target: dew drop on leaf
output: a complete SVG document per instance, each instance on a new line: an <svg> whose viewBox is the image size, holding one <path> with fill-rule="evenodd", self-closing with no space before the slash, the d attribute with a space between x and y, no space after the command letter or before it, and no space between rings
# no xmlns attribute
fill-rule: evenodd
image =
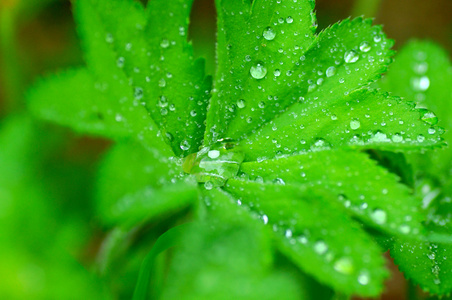
<svg viewBox="0 0 452 300"><path fill-rule="evenodd" d="M403 140L403 136L401 134L397 133L395 133L392 137L392 141L395 142L402 142Z"/></svg>
<svg viewBox="0 0 452 300"><path fill-rule="evenodd" d="M326 75L327 77L331 77L335 75L336 73L336 68L333 66L329 67L326 71Z"/></svg>
<svg viewBox="0 0 452 300"><path fill-rule="evenodd" d="M387 216L386 212L380 209L376 209L370 214L371 218L375 223L379 224L383 224L386 222Z"/></svg>
<svg viewBox="0 0 452 300"><path fill-rule="evenodd" d="M358 53L354 50L348 50L350 51L346 51L344 55L344 59L346 63L356 63L354 62L358 61L359 57Z"/></svg>
<svg viewBox="0 0 452 300"><path fill-rule="evenodd" d="M289 15L286 19L286 22L289 24L293 23L293 18L290 16Z"/></svg>
<svg viewBox="0 0 452 300"><path fill-rule="evenodd" d="M124 57L119 57L117 60L117 65L119 68L123 68L124 66L125 61Z"/></svg>
<svg viewBox="0 0 452 300"><path fill-rule="evenodd" d="M170 44L170 42L166 39L165 39L161 41L160 46L165 49L166 48L168 48Z"/></svg>
<svg viewBox="0 0 452 300"><path fill-rule="evenodd" d="M421 120L431 125L435 125L438 123L438 119L436 115L432 112L426 109L422 109L421 111L422 115Z"/></svg>
<svg viewBox="0 0 452 300"><path fill-rule="evenodd" d="M266 40L270 41L274 39L276 35L276 33L271 27L267 27L263 32L263 36Z"/></svg>
<svg viewBox="0 0 452 300"><path fill-rule="evenodd" d="M219 157L220 155L220 151L218 150L210 150L208 153L208 157L212 159L215 159Z"/></svg>
<svg viewBox="0 0 452 300"><path fill-rule="evenodd" d="M368 284L370 280L369 276L367 272L362 272L358 277L358 283L362 285L366 285Z"/></svg>
<svg viewBox="0 0 452 300"><path fill-rule="evenodd" d="M267 73L267 69L264 67L262 63L257 63L257 64L251 67L250 69L250 73L253 78L257 79L261 79L265 77Z"/></svg>
<svg viewBox="0 0 452 300"><path fill-rule="evenodd" d="M107 33L106 36L105 41L106 39L106 42L111 44L112 43L114 42L114 39L112 34L111 33Z"/></svg>
<svg viewBox="0 0 452 300"><path fill-rule="evenodd" d="M281 71L279 69L275 69L277 70L274 70L274 75L275 77L279 77L281 75Z"/></svg>
<svg viewBox="0 0 452 300"><path fill-rule="evenodd" d="M365 41L361 43L359 47L359 49L363 52L369 52L371 49L371 47L369 43Z"/></svg>
<svg viewBox="0 0 452 300"><path fill-rule="evenodd" d="M237 107L242 109L243 108L246 106L246 103L244 99L239 99L237 102Z"/></svg>
<svg viewBox="0 0 452 300"><path fill-rule="evenodd" d="M213 187L213 183L210 181L206 181L204 184L205 189L207 190L211 190Z"/></svg>
<svg viewBox="0 0 452 300"><path fill-rule="evenodd" d="M188 141L187 140L183 140L180 144L180 148L184 151L186 151L190 149L190 145Z"/></svg>
<svg viewBox="0 0 452 300"><path fill-rule="evenodd" d="M360 128L361 124L359 120L355 119L354 119L350 121L350 128L353 130L358 130L356 129Z"/></svg>
<svg viewBox="0 0 452 300"><path fill-rule="evenodd" d="M143 89L139 87L135 87L134 92L134 98L137 100L139 100L143 98Z"/></svg>
<svg viewBox="0 0 452 300"><path fill-rule="evenodd" d="M326 243L324 241L320 240L314 244L314 250L317 254L321 255L326 253L328 249L328 247Z"/></svg>

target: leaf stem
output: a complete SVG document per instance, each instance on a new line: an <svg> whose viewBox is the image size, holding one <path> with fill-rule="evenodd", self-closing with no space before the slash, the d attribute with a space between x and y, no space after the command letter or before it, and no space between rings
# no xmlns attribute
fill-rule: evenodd
<svg viewBox="0 0 452 300"><path fill-rule="evenodd" d="M4 6L0 8L0 62L1 60L0 76L3 81L2 88L5 99L5 109L2 109L1 116L16 110L21 106L21 99L23 88L23 84L21 68L19 68L18 49L16 42L16 36L15 32L16 26L16 14L14 6Z"/></svg>
<svg viewBox="0 0 452 300"><path fill-rule="evenodd" d="M356 0L351 12L352 17L356 17L362 15L366 17L375 17L378 12L380 5L381 0Z"/></svg>

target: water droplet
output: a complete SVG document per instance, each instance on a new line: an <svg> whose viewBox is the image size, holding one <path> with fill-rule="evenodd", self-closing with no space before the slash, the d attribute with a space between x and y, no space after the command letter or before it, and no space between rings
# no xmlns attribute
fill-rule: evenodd
<svg viewBox="0 0 452 300"><path fill-rule="evenodd" d="M279 69L275 69L277 70L274 70L274 75L275 77L279 77L281 75L281 71Z"/></svg>
<svg viewBox="0 0 452 300"><path fill-rule="evenodd" d="M344 55L344 59L346 63L355 63L359 58L359 57L358 53L354 50L348 50L350 51L346 51Z"/></svg>
<svg viewBox="0 0 452 300"><path fill-rule="evenodd" d="M208 153L208 157L212 159L215 159L219 157L220 155L220 151L218 150L210 150Z"/></svg>
<svg viewBox="0 0 452 300"><path fill-rule="evenodd" d="M293 23L293 18L290 16L289 15L286 19L286 22L289 24Z"/></svg>
<svg viewBox="0 0 452 300"><path fill-rule="evenodd" d="M169 47L170 43L167 39L163 39L160 44L161 47L164 48L164 49Z"/></svg>
<svg viewBox="0 0 452 300"><path fill-rule="evenodd" d="M331 120L337 120L337 116L334 114L332 115L331 116Z"/></svg>
<svg viewBox="0 0 452 300"><path fill-rule="evenodd" d="M265 108L265 103L266 102L262 101L258 103L258 107L262 109Z"/></svg>
<svg viewBox="0 0 452 300"><path fill-rule="evenodd" d="M423 135L419 134L417 137L417 141L421 143L425 141L425 137Z"/></svg>
<svg viewBox="0 0 452 300"><path fill-rule="evenodd" d="M430 81L428 77L427 76L424 76L420 77L416 77L412 78L411 83L412 86L415 91L425 91L429 88L430 84Z"/></svg>
<svg viewBox="0 0 452 300"><path fill-rule="evenodd" d="M438 123L438 119L436 115L433 112L426 109L422 109L421 111L422 115L421 120L431 125L435 125Z"/></svg>
<svg viewBox="0 0 452 300"><path fill-rule="evenodd" d="M213 183L210 181L206 181L204 184L205 189L207 190L211 190L213 187Z"/></svg>
<svg viewBox="0 0 452 300"><path fill-rule="evenodd" d="M285 231L285 237L287 238L291 238L293 234L292 230L288 229Z"/></svg>
<svg viewBox="0 0 452 300"><path fill-rule="evenodd" d="M195 110L192 110L190 113L191 116L194 117L198 114L197 113Z"/></svg>
<svg viewBox="0 0 452 300"><path fill-rule="evenodd" d="M395 142L402 142L403 140L403 136L401 134L397 133L395 133L392 137L392 141Z"/></svg>
<svg viewBox="0 0 452 300"><path fill-rule="evenodd" d="M371 49L371 47L369 43L365 41L361 43L359 47L359 49L363 52L369 52Z"/></svg>
<svg viewBox="0 0 452 300"><path fill-rule="evenodd" d="M161 78L158 83L159 87L165 87L166 86L166 82L164 78Z"/></svg>
<svg viewBox="0 0 452 300"><path fill-rule="evenodd" d="M431 134L431 135L436 133L436 129L432 127L428 129L428 133Z"/></svg>
<svg viewBox="0 0 452 300"><path fill-rule="evenodd" d="M263 32L263 36L265 39L270 41L274 39L276 35L276 33L271 27L267 27Z"/></svg>
<svg viewBox="0 0 452 300"><path fill-rule="evenodd" d="M265 77L267 73L267 69L264 67L262 63L257 63L257 64L251 67L250 72L251 76L256 79L261 79Z"/></svg>
<svg viewBox="0 0 452 300"><path fill-rule="evenodd" d="M362 285L367 285L369 283L370 279L369 274L366 272L362 272L358 277L358 283Z"/></svg>
<svg viewBox="0 0 452 300"><path fill-rule="evenodd" d="M383 224L386 222L387 216L386 212L380 209L376 209L370 214L371 218L375 223L379 224Z"/></svg>
<svg viewBox="0 0 452 300"><path fill-rule="evenodd" d="M183 140L180 144L180 148L181 150L186 151L190 149L190 144L187 140Z"/></svg>
<svg viewBox="0 0 452 300"><path fill-rule="evenodd" d="M125 59L124 57L120 57L116 60L118 61L116 62L118 67L121 68L123 68L125 63Z"/></svg>
<svg viewBox="0 0 452 300"><path fill-rule="evenodd" d="M356 129L360 128L361 124L359 120L355 119L354 119L350 121L350 128L353 130L358 130Z"/></svg>
<svg viewBox="0 0 452 300"><path fill-rule="evenodd" d="M239 99L237 102L237 107L242 109L243 108L246 106L246 103L244 99Z"/></svg>
<svg viewBox="0 0 452 300"><path fill-rule="evenodd" d="M119 122L123 121L123 116L121 114L117 114L115 115L115 119L118 123Z"/></svg>
<svg viewBox="0 0 452 300"><path fill-rule="evenodd" d="M336 68L333 66L329 67L326 71L326 75L327 77L331 77L335 75L336 73Z"/></svg>
<svg viewBox="0 0 452 300"><path fill-rule="evenodd" d="M267 215L263 215L262 218L262 220L264 224L268 224L269 219Z"/></svg>
<svg viewBox="0 0 452 300"><path fill-rule="evenodd" d="M327 252L328 248L327 244L323 241L321 239L314 244L314 251L320 255L325 254Z"/></svg>
<svg viewBox="0 0 452 300"><path fill-rule="evenodd" d="M436 256L435 253L431 253L427 255L429 259L434 260Z"/></svg>
<svg viewBox="0 0 452 300"><path fill-rule="evenodd" d="M112 43L114 42L114 39L112 34L111 33L107 33L106 36L105 41L106 39L106 42L111 44Z"/></svg>
<svg viewBox="0 0 452 300"><path fill-rule="evenodd" d="M341 258L334 263L334 269L338 272L345 274L352 274L354 270L354 266L352 261L350 258L344 257L342 258Z"/></svg>
<svg viewBox="0 0 452 300"><path fill-rule="evenodd" d="M139 100L143 98L143 93L144 95L143 89L139 87L135 87L134 92L134 98L137 100Z"/></svg>

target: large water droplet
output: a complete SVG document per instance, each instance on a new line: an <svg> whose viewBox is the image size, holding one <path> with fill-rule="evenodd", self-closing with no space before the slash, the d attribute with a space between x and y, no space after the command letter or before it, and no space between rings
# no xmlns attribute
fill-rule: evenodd
<svg viewBox="0 0 452 300"><path fill-rule="evenodd" d="M435 125L438 123L438 119L436 115L433 112L426 109L422 109L421 111L422 115L421 120L422 120L427 123L431 125Z"/></svg>
<svg viewBox="0 0 452 300"><path fill-rule="evenodd" d="M371 50L371 47L369 43L365 41L361 43L359 47L359 49L363 52L367 52Z"/></svg>
<svg viewBox="0 0 452 300"><path fill-rule="evenodd" d="M237 107L242 109L243 108L246 106L246 103L244 99L239 99L237 102Z"/></svg>
<svg viewBox="0 0 452 300"><path fill-rule="evenodd" d="M358 61L359 57L358 53L354 50L350 50L344 53L344 59L346 63L356 63L354 62Z"/></svg>
<svg viewBox="0 0 452 300"><path fill-rule="evenodd" d="M321 239L314 244L314 251L320 255L325 254L327 252L328 248L327 244L323 241Z"/></svg>
<svg viewBox="0 0 452 300"><path fill-rule="evenodd" d="M369 283L370 279L369 274L366 272L362 272L358 277L358 283L362 285L367 285Z"/></svg>
<svg viewBox="0 0 452 300"><path fill-rule="evenodd" d="M336 68L333 66L329 67L326 71L326 75L327 77L331 77L335 75L336 73Z"/></svg>
<svg viewBox="0 0 452 300"><path fill-rule="evenodd" d="M250 73L253 78L257 79L261 79L265 77L267 73L267 69L263 66L263 63L257 63L257 64L251 67L250 69Z"/></svg>
<svg viewBox="0 0 452 300"><path fill-rule="evenodd" d="M350 121L350 128L353 130L358 130L356 129L360 128L361 124L359 120L355 119L354 119Z"/></svg>
<svg viewBox="0 0 452 300"><path fill-rule="evenodd" d="M186 151L190 149L190 145L188 141L187 140L183 140L180 144L180 148L181 150Z"/></svg>
<svg viewBox="0 0 452 300"><path fill-rule="evenodd" d="M276 33L271 27L267 27L263 32L263 36L266 40L270 40L269 41L274 39L276 35Z"/></svg>
<svg viewBox="0 0 452 300"><path fill-rule="evenodd" d="M375 223L379 224L383 224L386 222L387 216L386 212L380 209L375 209L371 214L371 218Z"/></svg>

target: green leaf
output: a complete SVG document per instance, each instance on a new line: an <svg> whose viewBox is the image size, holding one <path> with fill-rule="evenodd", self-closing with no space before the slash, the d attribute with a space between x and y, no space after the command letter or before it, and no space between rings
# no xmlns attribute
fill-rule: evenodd
<svg viewBox="0 0 452 300"><path fill-rule="evenodd" d="M357 217L367 225L394 235L419 234L422 230L423 214L419 211L420 201L412 196L412 192L406 186L398 183L398 177L379 166L365 154L356 152L340 150L336 151L320 151L307 154L257 162L242 163L241 170L245 176L252 180L271 182L281 181L288 185L297 186L301 184L331 191L336 196L333 201L341 204L351 214Z"/></svg>
<svg viewBox="0 0 452 300"><path fill-rule="evenodd" d="M115 85L115 94L120 95L126 89L133 92L133 98L129 97L129 104L145 107L151 114L155 121L164 131L164 136L177 155L190 153L196 151L200 145L203 135L205 114L210 86L210 78L205 78L203 61L194 61L191 46L187 41L188 20L191 4L184 1L150 1L146 13L142 6L131 0L123 1L117 0L109 1L89 0L79 4L78 14L82 25L80 32L86 44L88 65L111 86ZM178 26L167 27L168 22ZM188 112L192 118L186 118Z"/></svg>
<svg viewBox="0 0 452 300"><path fill-rule="evenodd" d="M137 143L131 141L118 144L112 148L105 158L100 169L98 188L98 212L106 223L112 223L127 227L133 226L140 222L179 210L188 206L197 196L197 184L190 178L183 178L178 170L176 163L158 152L157 150L150 152Z"/></svg>
<svg viewBox="0 0 452 300"><path fill-rule="evenodd" d="M101 299L110 299L109 295L96 275L88 272L74 257L73 253L80 253L80 245L86 241L87 226L78 219L74 220L74 214L63 211L58 205L63 202L50 189L47 169L44 163L49 153L56 154L55 148L58 135L34 121L28 116L23 114L8 117L0 122L0 229L0 294L7 299L86 299L90 298ZM72 253L68 254L68 247ZM70 283L66 278L71 278ZM74 289L75 284L78 288Z"/></svg>
<svg viewBox="0 0 452 300"><path fill-rule="evenodd" d="M150 82L144 85L151 95L147 101L149 109L153 117L166 130L166 135L176 154L187 154L196 152L201 145L205 128L204 122L206 115L208 100L210 98L211 78L204 75L204 60L200 59L194 61L192 45L187 42L188 23L190 11L193 0L155 0L150 1L146 9L148 22L145 32L150 49Z"/></svg>
<svg viewBox="0 0 452 300"><path fill-rule="evenodd" d="M451 89L452 81L452 65L450 61L449 56L440 46L428 41L418 41L414 40L403 47L386 75L379 84L382 88L395 94L404 97L408 100L416 102L418 107L431 109L434 113L430 112L424 116L446 129L444 137L448 143L452 143L452 93ZM427 156L423 155L413 156L410 160L417 168L420 172L435 175L443 174L447 179L449 176L450 162L452 158L452 150L446 149L437 150ZM436 131L433 126L430 131Z"/></svg>
<svg viewBox="0 0 452 300"><path fill-rule="evenodd" d="M256 226L248 226L242 223L220 223L213 220L193 224L192 229L183 235L180 246L175 253L169 272L166 286L162 294L161 299L293 299L304 299L299 288L300 284L286 274L272 270L270 246L262 230L256 230Z"/></svg>
<svg viewBox="0 0 452 300"><path fill-rule="evenodd" d="M297 49L292 57L293 48L298 48L290 34L287 37L293 41L287 45L279 43L276 36L273 42L278 44L276 54L267 51L252 47L246 48L242 46L250 57L250 62L238 60L240 74L232 73L228 78L237 78L235 82L226 81L226 74L217 74L217 79L221 81L225 88L221 88L216 83L215 88L218 93L213 95L211 110L229 117L230 121L226 120L226 124L230 123L225 133L219 132L219 137L242 138L252 130L264 124L286 110L287 107L299 102L313 106L339 100L360 87L377 78L384 70L389 61L391 41L386 40L379 27L372 27L369 21L358 18L352 21L346 20L329 28L316 37ZM251 70L259 62L266 71L266 75L261 79L253 78ZM300 31L306 28L295 22L285 24ZM236 113L230 113L231 105L237 103ZM215 101L221 102L223 107L215 108ZM236 87L228 95L226 87ZM309 8L310 5L301 6L297 2L294 6ZM281 33L276 28L277 34L283 35L287 33ZM242 98L245 104L239 104ZM224 96L225 100L216 99ZM217 123L223 124L224 120Z"/></svg>
<svg viewBox="0 0 452 300"><path fill-rule="evenodd" d="M409 100L416 101L418 107L432 109L436 112L425 111L425 117L432 121L437 122L446 128L445 138L447 142L451 141L452 117L450 113L452 96L450 88L452 81L452 67L447 53L438 46L429 41L411 41L401 50L384 79L378 84L382 87ZM426 224L427 229L433 234L443 234L450 239L452 207L450 201L452 194L450 175L452 153L450 149L441 149L421 155L410 154L407 159L413 166L417 174L416 189L417 194L422 198L422 206L427 217ZM452 291L452 279L450 275L452 250L450 243L427 242L417 242L395 239L390 247L392 256L405 276L431 293L443 295L448 294ZM429 130L434 131L435 127Z"/></svg>
<svg viewBox="0 0 452 300"><path fill-rule="evenodd" d="M349 294L358 294L364 296L378 295L382 289L383 280L387 275L379 247L372 241L359 225L339 210L329 194L314 189L301 186L296 187L236 180L229 180L226 186L226 190L237 198L237 202L256 215L256 219L270 227L281 251L294 261L300 268L320 281L339 291Z"/></svg>
<svg viewBox="0 0 452 300"><path fill-rule="evenodd" d="M228 127L235 121L240 129L241 134L246 133L270 119L274 112L283 109L295 101L290 97L282 97L279 104L268 101L269 95L277 96L289 93L291 83L287 80L274 80L273 73L277 69L284 73L295 68L300 56L305 52L314 39L315 19L313 12L313 1L303 0L296 2L280 2L265 0L254 1L251 8L250 1L242 0L217 0L218 22L218 44L217 49L218 65L215 84L215 91L210 102L210 108L207 120L206 143L210 144L222 137L231 137L230 133L238 134L240 132L228 132ZM252 68L256 67L259 62L263 66L255 70L257 77L265 77L261 80L255 80L250 73Z"/></svg>
<svg viewBox="0 0 452 300"><path fill-rule="evenodd" d="M430 134L429 130L433 125L421 120L423 112L415 109L411 103L373 91L359 90L341 99L333 100L329 103L321 102L315 104L303 103L298 103L294 105L287 111L249 137L247 141L242 143L248 161L275 157L275 155L291 155L305 152L344 148L355 149L376 149L394 151L414 149L420 149L443 145L440 136L442 130L436 126L436 133Z"/></svg>
<svg viewBox="0 0 452 300"><path fill-rule="evenodd" d="M450 200L450 196L443 196L436 199L428 210L426 226L430 231L437 233L443 233L449 236L449 243L419 242L406 241L402 239L396 239L390 247L390 253L396 263L407 278L420 285L422 289L432 294L449 295L452 290L452 278L450 270L452 270L452 245L450 245L452 228L452 205Z"/></svg>

